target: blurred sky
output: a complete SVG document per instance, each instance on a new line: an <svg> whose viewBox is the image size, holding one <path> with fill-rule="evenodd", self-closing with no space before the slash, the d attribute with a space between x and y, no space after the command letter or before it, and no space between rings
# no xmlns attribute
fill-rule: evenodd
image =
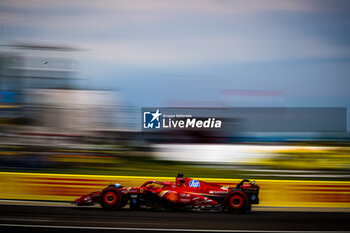
<svg viewBox="0 0 350 233"><path fill-rule="evenodd" d="M68 56L75 56L80 64L80 85L87 87L120 90L125 104L139 107L144 106L166 106L170 103L202 103L209 105L242 106L246 105L269 106L271 99L277 99L278 106L339 107L350 107L350 1L328 0L308 0L292 1L282 0L246 1L166 0L101 1L75 0L71 1L55 0L46 1L40 0L2 0L0 4L1 44L20 42L70 45L84 50ZM254 98L264 100L256 103L245 99L250 97L225 95L223 90L260 90L275 91L267 98L253 92ZM281 93L274 97L274 93Z"/></svg>

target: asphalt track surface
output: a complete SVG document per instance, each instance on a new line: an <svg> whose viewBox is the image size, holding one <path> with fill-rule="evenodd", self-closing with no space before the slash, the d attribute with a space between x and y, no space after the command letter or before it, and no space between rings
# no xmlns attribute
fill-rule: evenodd
<svg viewBox="0 0 350 233"><path fill-rule="evenodd" d="M303 232L308 231L350 231L350 212L314 212L258 211L242 214L233 214L213 212L177 212L145 210L133 211L126 209L115 211L106 211L100 208L88 207L65 207L43 206L8 205L0 205L0 232L66 232L122 232L189 232L194 231L219 232L245 232L284 231L299 231Z"/></svg>

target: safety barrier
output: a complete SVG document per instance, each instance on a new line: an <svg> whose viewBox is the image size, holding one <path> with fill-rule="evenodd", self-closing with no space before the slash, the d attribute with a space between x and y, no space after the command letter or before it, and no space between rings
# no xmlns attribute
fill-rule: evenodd
<svg viewBox="0 0 350 233"><path fill-rule="evenodd" d="M52 174L34 173L0 172L0 199L33 200L58 201L71 201L84 194L100 190L110 184L119 183L126 187L135 186L139 186L146 181L150 180L167 181L175 181L175 177L154 177L132 176L111 176L89 175ZM260 187L260 206L283 207L337 207L350 208L350 182L344 181L308 181L286 180L255 180ZM195 178L205 181L218 183L233 186L241 180L234 179Z"/></svg>

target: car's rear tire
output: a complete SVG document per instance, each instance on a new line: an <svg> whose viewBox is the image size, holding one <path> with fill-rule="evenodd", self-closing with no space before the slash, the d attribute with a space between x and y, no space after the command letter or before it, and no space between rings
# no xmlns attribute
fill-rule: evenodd
<svg viewBox="0 0 350 233"><path fill-rule="evenodd" d="M123 196L121 192L118 188L110 188L110 187L103 190L100 197L100 203L103 208L107 210L113 210L120 209L122 206L123 200Z"/></svg>
<svg viewBox="0 0 350 233"><path fill-rule="evenodd" d="M225 201L224 203L227 210L231 213L242 213L247 210L248 210L249 206L249 205L247 202L247 198L245 195L245 194L237 192L231 192L225 197Z"/></svg>

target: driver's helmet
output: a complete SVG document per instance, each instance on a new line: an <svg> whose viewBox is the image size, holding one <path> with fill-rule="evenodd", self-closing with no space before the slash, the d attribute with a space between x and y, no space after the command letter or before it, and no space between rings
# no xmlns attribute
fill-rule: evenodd
<svg viewBox="0 0 350 233"><path fill-rule="evenodd" d="M185 183L184 176L182 173L179 173L176 178L176 184L179 186L184 184Z"/></svg>

